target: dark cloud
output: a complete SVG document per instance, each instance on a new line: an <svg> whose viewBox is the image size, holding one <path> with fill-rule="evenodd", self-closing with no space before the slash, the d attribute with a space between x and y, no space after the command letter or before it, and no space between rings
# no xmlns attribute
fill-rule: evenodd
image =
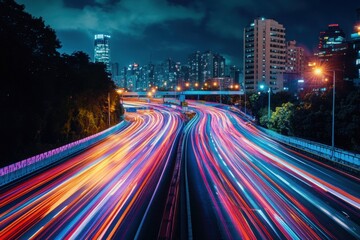
<svg viewBox="0 0 360 240"><path fill-rule="evenodd" d="M112 59L124 65L134 61L144 64L148 62L150 58L154 61L163 60L168 57L184 62L189 54L197 50L203 51L210 50L225 55L228 63L241 65L243 28L252 22L254 18L261 17L274 19L285 26L287 40L294 40L311 50L316 46L319 31L326 29L327 25L331 23L338 23L342 26L346 33L350 34L352 25L356 19L355 9L360 6L356 1L345 1L335 4L331 1L315 0L296 1L292 0L193 0L54 0L18 0L19 3L25 4L26 10L35 16L42 16L48 25L55 29L63 46L62 51L69 53L78 50L84 51L93 57L93 34L98 33L104 33L111 34Z"/></svg>

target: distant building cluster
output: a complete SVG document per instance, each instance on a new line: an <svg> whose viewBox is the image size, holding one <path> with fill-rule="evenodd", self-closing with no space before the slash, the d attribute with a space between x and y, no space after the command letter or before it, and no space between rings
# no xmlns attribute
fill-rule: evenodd
<svg viewBox="0 0 360 240"><path fill-rule="evenodd" d="M104 62L107 71L111 76L117 86L132 91L145 91L152 88L156 88L160 90L173 90L177 88L182 88L188 90L210 89L215 86L221 89L230 89L236 85L248 92L255 92L269 89L274 92L288 91L296 95L306 88L316 91L324 90L330 85L326 78L315 80L312 71L317 66L321 66L330 71L338 71L337 84L346 84L350 83L356 86L360 86L360 9L357 9L357 21L354 26L354 30L349 39L338 24L329 24L327 29L320 32L317 52L312 54L306 53L303 47L297 46L296 40L287 40L285 27L273 19L257 18L248 26L244 28L243 49L243 68L227 65L225 59L221 54L210 51L201 52L196 51L188 55L188 61L184 63L176 62L170 58L158 63L150 63L140 66L137 62L125 67L120 66L116 63L111 63L110 58L109 35L99 34L95 35L94 48L94 62Z"/></svg>
<svg viewBox="0 0 360 240"><path fill-rule="evenodd" d="M235 66L227 66L225 63L225 58L219 54L208 51L201 53L200 51L196 51L188 56L188 62L184 64L175 61L169 58L159 63L149 63L141 66L137 63L132 63L125 67L121 67L116 63L112 63L112 78L118 87L126 89L130 91L146 91L152 88L156 88L159 90L174 90L178 88L185 90L193 90L208 89L215 86L212 83L216 82L217 88L222 87L224 90L236 84L239 84L240 76L240 70Z"/></svg>

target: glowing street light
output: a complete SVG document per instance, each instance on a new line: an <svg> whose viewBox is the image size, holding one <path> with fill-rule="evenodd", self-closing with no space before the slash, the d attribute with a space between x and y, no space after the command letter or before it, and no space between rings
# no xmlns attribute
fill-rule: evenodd
<svg viewBox="0 0 360 240"><path fill-rule="evenodd" d="M122 105L123 101L123 94L124 90L122 89L117 89L116 91L120 96L120 102Z"/></svg>
<svg viewBox="0 0 360 240"><path fill-rule="evenodd" d="M334 153L335 149L334 144L334 132L335 112L335 86L336 70L331 70L333 77L333 87L332 91L333 95L332 104L332 150L331 159L335 158L334 157ZM318 75L323 75L323 69L321 68L316 68L314 71L315 74Z"/></svg>
<svg viewBox="0 0 360 240"><path fill-rule="evenodd" d="M322 75L323 74L323 70L320 68L316 68L314 71L315 74L318 75Z"/></svg>
<svg viewBox="0 0 360 240"><path fill-rule="evenodd" d="M269 121L271 117L271 113L270 106L271 104L270 99L271 101L270 96L271 92L271 88L269 85L268 92L268 119ZM262 90L266 89L265 88L265 84L262 84L258 87Z"/></svg>
<svg viewBox="0 0 360 240"><path fill-rule="evenodd" d="M221 86L222 88L221 84L220 79L217 80L220 82L213 82L213 86L215 86L215 87L219 85L220 95L220 104L222 104L222 97L221 90L222 92Z"/></svg>

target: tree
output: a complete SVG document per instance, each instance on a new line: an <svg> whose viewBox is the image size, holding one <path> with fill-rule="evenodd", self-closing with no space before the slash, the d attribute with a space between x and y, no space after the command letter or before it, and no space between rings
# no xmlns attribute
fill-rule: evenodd
<svg viewBox="0 0 360 240"><path fill-rule="evenodd" d="M293 126L294 108L294 104L288 102L282 104L281 107L276 107L275 112L272 113L270 119L267 123L268 128L276 131L282 134L287 135L293 135Z"/></svg>
<svg viewBox="0 0 360 240"><path fill-rule="evenodd" d="M95 133L108 127L107 121L108 113L107 94L111 94L112 123L117 123L120 117L118 97L113 83L106 72L103 64L91 63L88 55L82 52L76 52L71 55L60 55L57 50L60 46L54 30L44 24L42 18L35 18L24 11L24 6L16 3L12 0L0 0L0 63L1 84L0 93L0 106L4 114L0 118L0 131L5 142L0 145L0 153L2 157L1 165L6 165Z"/></svg>
<svg viewBox="0 0 360 240"><path fill-rule="evenodd" d="M351 150L359 152L360 150L360 137L359 139L360 133L360 90L358 90L349 92L345 99L341 100L340 107L336 115L336 124L335 126L337 130L336 139L337 140L336 145L342 148Z"/></svg>

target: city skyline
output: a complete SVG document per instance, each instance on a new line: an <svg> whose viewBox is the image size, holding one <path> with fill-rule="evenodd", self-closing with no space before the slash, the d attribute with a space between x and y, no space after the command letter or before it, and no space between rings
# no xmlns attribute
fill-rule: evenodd
<svg viewBox="0 0 360 240"><path fill-rule="evenodd" d="M349 39L356 17L356 10L359 6L353 1L325 5L320 1L285 2L271 3L260 1L244 2L234 1L218 2L210 0L204 1L155 1L141 0L134 4L130 1L101 0L86 0L82 1L56 0L47 1L43 0L19 0L18 2L25 5L25 10L37 17L43 17L46 24L55 29L58 37L62 44L60 52L70 54L75 51L84 51L93 60L93 35L100 33L112 35L110 43L112 62L118 62L120 66L126 66L132 62L136 62L142 65L152 62L156 62L168 58L185 63L190 52L210 50L222 54L226 59L226 64L242 66L243 29L258 17L263 17L276 20L286 28L286 41L294 40L308 51L312 52L317 48L319 32L327 28L328 24L338 23Z"/></svg>

